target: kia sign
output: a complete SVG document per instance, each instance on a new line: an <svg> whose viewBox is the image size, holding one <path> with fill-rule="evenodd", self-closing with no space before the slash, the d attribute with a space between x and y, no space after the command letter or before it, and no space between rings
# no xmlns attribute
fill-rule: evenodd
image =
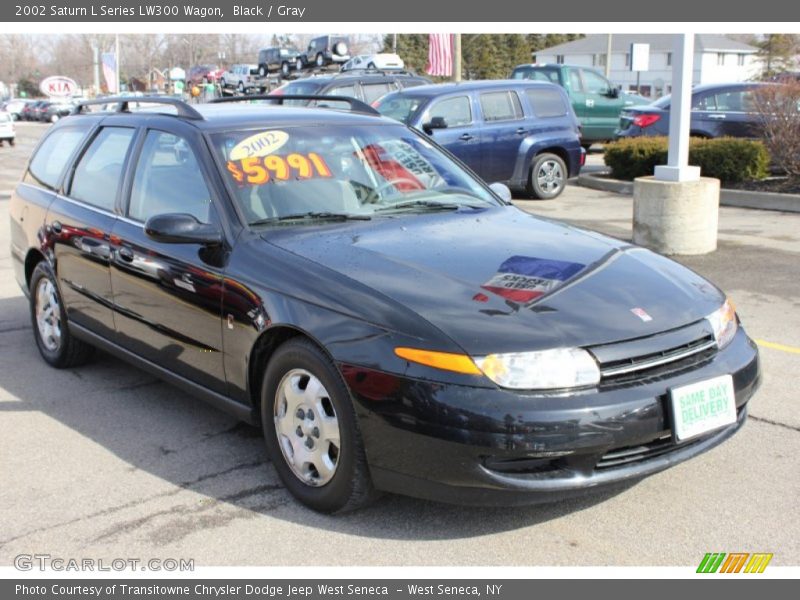
<svg viewBox="0 0 800 600"><path fill-rule="evenodd" d="M69 98L76 94L78 87L75 81L69 78L61 76L50 76L40 82L40 91L45 95L50 97Z"/></svg>

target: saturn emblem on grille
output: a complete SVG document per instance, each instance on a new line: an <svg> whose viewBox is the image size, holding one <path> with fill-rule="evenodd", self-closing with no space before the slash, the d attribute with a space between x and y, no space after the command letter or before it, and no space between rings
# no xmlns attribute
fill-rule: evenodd
<svg viewBox="0 0 800 600"><path fill-rule="evenodd" d="M644 322L649 322L653 320L651 316L643 309L638 307L630 309L633 314L637 316Z"/></svg>

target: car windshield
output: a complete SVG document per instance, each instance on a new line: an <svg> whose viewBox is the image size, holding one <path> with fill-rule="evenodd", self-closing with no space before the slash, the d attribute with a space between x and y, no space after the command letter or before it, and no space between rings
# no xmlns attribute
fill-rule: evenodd
<svg viewBox="0 0 800 600"><path fill-rule="evenodd" d="M409 125L414 117L426 100L424 97L419 97L403 94L388 94L375 104L376 109L383 115Z"/></svg>
<svg viewBox="0 0 800 600"><path fill-rule="evenodd" d="M249 224L254 225L277 223L295 219L355 218L362 219L378 216L394 216L408 212L486 208L498 204L493 195L481 184L421 135L403 127L382 125L364 126L308 126L220 132L211 135L212 145L223 166L228 184Z"/></svg>

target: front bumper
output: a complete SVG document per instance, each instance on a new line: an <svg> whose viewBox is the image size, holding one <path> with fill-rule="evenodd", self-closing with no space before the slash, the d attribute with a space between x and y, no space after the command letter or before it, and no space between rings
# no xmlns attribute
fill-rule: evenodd
<svg viewBox="0 0 800 600"><path fill-rule="evenodd" d="M496 388L476 388L409 379L354 367L341 367L353 395L373 479L379 489L430 499L466 504L523 504L551 501L604 487L628 484L705 452L734 434L746 422L747 403L761 382L756 345L740 330L732 344L703 363L667 376L655 376L622 385L609 385L567 395L522 394ZM733 374L738 420L734 424L680 444L672 440L667 389L724 374Z"/></svg>

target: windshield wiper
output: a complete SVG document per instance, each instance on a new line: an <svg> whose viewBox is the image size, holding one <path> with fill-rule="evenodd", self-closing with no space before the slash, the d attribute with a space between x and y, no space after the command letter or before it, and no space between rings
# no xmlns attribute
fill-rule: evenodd
<svg viewBox="0 0 800 600"><path fill-rule="evenodd" d="M249 223L250 226L293 220L315 219L324 220L335 220L339 221L356 220L371 220L371 216L363 214L356 214L340 213L325 211L309 211L309 212L284 215L262 219Z"/></svg>
<svg viewBox="0 0 800 600"><path fill-rule="evenodd" d="M378 212L394 210L400 210L408 208L421 208L429 210L458 210L462 205L455 203L447 203L428 200L408 200L375 209L375 212Z"/></svg>

